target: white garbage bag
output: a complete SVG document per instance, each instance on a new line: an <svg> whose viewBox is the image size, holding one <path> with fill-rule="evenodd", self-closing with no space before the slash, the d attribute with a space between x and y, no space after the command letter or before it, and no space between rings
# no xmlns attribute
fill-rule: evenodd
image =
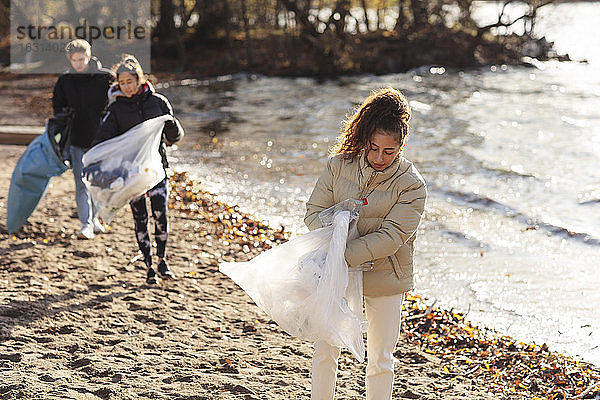
<svg viewBox="0 0 600 400"><path fill-rule="evenodd" d="M349 230L356 232L355 221L358 217L359 208L353 211L343 210L336 210L332 219L332 224L292 239L261 254L248 262L232 263L221 263L219 269L240 286L267 315L292 336L311 341L323 340L334 346L348 348L360 362L364 361L365 352L362 333L366 327L362 311L362 271L349 272L344 256Z"/></svg>
<svg viewBox="0 0 600 400"><path fill-rule="evenodd" d="M174 119L171 115L163 115L143 122L130 129L123 134L98 144L83 155L83 179L91 195L99 216L104 223L110 223L116 212L131 200L146 192L165 178L165 174L159 149L165 121Z"/></svg>

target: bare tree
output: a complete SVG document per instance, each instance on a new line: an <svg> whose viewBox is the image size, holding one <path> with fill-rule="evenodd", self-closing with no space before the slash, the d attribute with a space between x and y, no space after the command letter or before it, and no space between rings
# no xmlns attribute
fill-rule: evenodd
<svg viewBox="0 0 600 400"><path fill-rule="evenodd" d="M484 34L490 31L494 28L504 27L507 28L512 26L520 21L533 21L538 10L543 7L554 2L554 0L533 1L529 3L529 10L525 13L511 20L507 20L506 10L509 5L516 2L516 0L506 0L504 3L495 23L490 24L478 28L474 42L477 43L481 40Z"/></svg>
<svg viewBox="0 0 600 400"><path fill-rule="evenodd" d="M248 13L246 5L246 0L241 0L241 7L242 17L244 29L246 44L246 57L248 65L252 65L252 56L250 42L250 33L249 26Z"/></svg>
<svg viewBox="0 0 600 400"><path fill-rule="evenodd" d="M413 19L413 23L414 27L418 29L427 26L428 22L427 1L423 0L411 0L410 2Z"/></svg>
<svg viewBox="0 0 600 400"><path fill-rule="evenodd" d="M368 13L368 9L366 0L363 0L361 1L362 5L363 17L365 25L366 25L366 31L368 32L370 31Z"/></svg>
<svg viewBox="0 0 600 400"><path fill-rule="evenodd" d="M406 5L407 0L398 0L397 3L398 11L398 15L395 24L394 31L399 32L403 30L407 22L406 17L405 11Z"/></svg>
<svg viewBox="0 0 600 400"><path fill-rule="evenodd" d="M9 8L10 4L10 0L0 0L0 37L8 36L9 32L10 22L10 10Z"/></svg>
<svg viewBox="0 0 600 400"><path fill-rule="evenodd" d="M175 17L175 8L172 0L160 0L160 18L156 28L157 35L163 38L167 38L172 37L175 33L176 29L175 28L174 15Z"/></svg>
<svg viewBox="0 0 600 400"><path fill-rule="evenodd" d="M156 28L156 32L159 37L164 40L173 39L175 42L178 58L178 65L177 70L181 71L184 70L187 62L185 44L180 31L175 27L175 9L174 0L160 0L160 18ZM186 24L182 24L184 30Z"/></svg>
<svg viewBox="0 0 600 400"><path fill-rule="evenodd" d="M309 15L309 11L304 8L300 6L296 0L281 0L281 2L289 11L293 12L296 20L302 31L303 35L300 36L302 37L315 39L319 39L320 35L317 28L310 20Z"/></svg>

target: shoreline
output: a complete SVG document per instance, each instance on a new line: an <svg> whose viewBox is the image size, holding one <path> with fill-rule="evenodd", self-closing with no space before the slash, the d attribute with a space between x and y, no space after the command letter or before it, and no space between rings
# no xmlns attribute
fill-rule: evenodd
<svg viewBox="0 0 600 400"><path fill-rule="evenodd" d="M290 337L265 317L245 293L217 269L219 261L243 261L288 238L289 232L271 228L240 212L238 207L218 202L196 182L189 181L185 173L172 174L169 210L170 233L167 258L178 278L152 287L145 286L143 262L139 262L129 209L119 211L109 232L89 242L75 239L78 223L74 201L74 185L69 172L51 181L51 186L24 230L14 237L5 233L6 199L11 172L25 146L0 145L3 155L0 185L0 335L4 350L0 351L0 366L7 379L0 386L2 398L45 397L121 399L142 397L227 399L231 398L264 399L307 398L309 393L311 345ZM594 398L600 389L600 368L550 351L547 347L522 343L464 321L464 315L437 308L412 293L404 303L402 334L395 353L397 359L394 398L443 399L547 399ZM339 398L360 398L364 393L362 378L364 367L343 350L338 377Z"/></svg>
<svg viewBox="0 0 600 400"><path fill-rule="evenodd" d="M491 384L501 388L511 388L505 395L514 392L511 387L511 378L516 389L543 391L542 387L546 384L546 390L553 390L532 371L536 367L544 371L551 365L558 375L553 377L552 383L564 386L562 382L568 379L558 371L560 363L564 367L570 369L569 376L574 373L573 369L566 366L582 364L597 372L589 381L581 375L578 380L582 378L590 384L587 388L596 387L600 391L600 381L593 385L593 379L600 379L600 369L593 364L551 351L545 343L540 345L518 341L487 327L476 327L467 320L465 313L456 312L435 306L436 301L432 301L412 292L408 292L403 309L403 329L407 340L428 354L441 355L443 359L448 358L448 365L443 367L443 373L449 376L478 374L496 381ZM190 181L186 172L174 174L175 188L182 184L187 187L198 185L196 181ZM196 202L189 194L180 206L188 203L189 211L200 210L206 206L206 197L199 201L204 205L195 209ZM239 206L230 206L217 201L218 206L237 211ZM286 241L290 236L280 237L276 244ZM200 191L203 197L208 195L211 199L216 195ZM579 395L584 392L575 390L571 397ZM548 378L550 373L542 373L543 378ZM527 368L518 368L525 363L529 364ZM542 394L558 396L558 393L544 393ZM271 248L270 242L264 249Z"/></svg>
<svg viewBox="0 0 600 400"><path fill-rule="evenodd" d="M0 125L37 126L44 126L46 121L52 114L51 100L53 87L59 74L17 74L0 70L0 99L0 110L11 110L9 111L0 111ZM190 71L184 73L168 72L153 72L148 74L149 80L154 83L156 89L168 88L170 86L185 86L204 85L210 82L235 79L239 77L245 77L251 79L255 76L261 76L293 79L298 78L313 79L317 81L324 81L363 75L384 75L402 72L369 73L351 72L338 74L334 76L309 74L267 74L263 71L252 71L223 69L206 73L201 73ZM447 67L452 71L477 70L487 65L473 65L462 67ZM510 65L516 67L537 68L537 59L530 59L534 61ZM428 64L409 69L403 72L421 71L438 64ZM575 60L570 62L583 62Z"/></svg>

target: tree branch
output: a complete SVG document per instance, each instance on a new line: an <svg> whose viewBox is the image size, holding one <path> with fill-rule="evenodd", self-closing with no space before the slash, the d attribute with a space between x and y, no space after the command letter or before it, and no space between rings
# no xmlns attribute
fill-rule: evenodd
<svg viewBox="0 0 600 400"><path fill-rule="evenodd" d="M497 22L493 24L491 24L478 28L476 40L480 39L484 33L494 28L503 27L509 27L521 20L534 17L538 9L554 2L554 0L544 0L539 4L534 6L533 10L529 13L524 14L512 21L508 22L502 22L502 18L504 15L505 10L507 5L513 2L513 0L505 2L502 9Z"/></svg>

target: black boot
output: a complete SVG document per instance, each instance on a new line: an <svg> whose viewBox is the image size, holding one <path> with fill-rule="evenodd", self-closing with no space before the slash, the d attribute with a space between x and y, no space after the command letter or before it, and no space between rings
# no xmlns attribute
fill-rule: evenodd
<svg viewBox="0 0 600 400"><path fill-rule="evenodd" d="M147 272L147 276L146 283L150 285L153 285L158 283L158 280L156 272L152 267L149 267L148 271Z"/></svg>
<svg viewBox="0 0 600 400"><path fill-rule="evenodd" d="M175 276L166 263L163 258L158 265L158 271L162 278L174 278Z"/></svg>

